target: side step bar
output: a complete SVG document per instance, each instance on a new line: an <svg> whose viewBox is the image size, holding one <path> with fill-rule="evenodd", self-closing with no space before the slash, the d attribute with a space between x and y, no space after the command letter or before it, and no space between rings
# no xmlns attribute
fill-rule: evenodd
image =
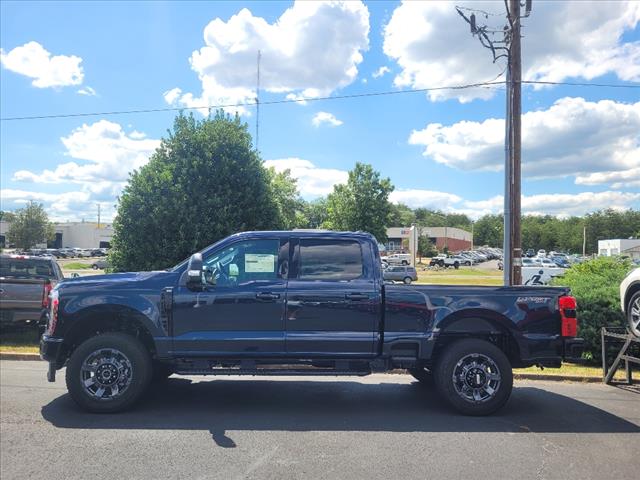
<svg viewBox="0 0 640 480"><path fill-rule="evenodd" d="M305 369L261 369L223 368L201 369L189 369L179 368L174 372L179 375L226 375L269 376L365 376L371 374L371 371L363 370L344 370L307 368Z"/></svg>

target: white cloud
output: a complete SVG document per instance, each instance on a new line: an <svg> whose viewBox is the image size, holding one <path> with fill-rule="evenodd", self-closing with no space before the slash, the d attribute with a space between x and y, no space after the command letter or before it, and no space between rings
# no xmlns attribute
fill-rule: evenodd
<svg viewBox="0 0 640 480"><path fill-rule="evenodd" d="M191 68L197 73L202 84L202 93L199 97L176 88L164 93L167 103L190 107L205 105L255 103L257 53L261 52L260 73L262 90L273 93L293 93L308 97L323 96L350 84L356 79L363 52L368 49L369 15L367 7L360 1L336 2L318 2L297 1L273 23L254 15L245 7L227 21L216 18L205 27L204 36L205 46L193 52L190 59ZM244 114L248 113L247 107L232 107L228 109Z"/></svg>
<svg viewBox="0 0 640 480"><path fill-rule="evenodd" d="M285 98L288 100L291 100L302 106L306 106L308 102L307 101L305 96L301 94L300 94L291 93L287 94Z"/></svg>
<svg viewBox="0 0 640 480"><path fill-rule="evenodd" d="M640 193L635 193L612 191L602 192L583 192L575 194L542 194L527 196L523 195L521 202L522 213L533 215L551 215L563 217L575 215L581 215L605 208L611 208L615 210L624 210L636 206L640 199ZM476 212L476 216L488 213L501 213L503 209L503 196L496 196L487 200L481 201L464 201L464 208L471 212Z"/></svg>
<svg viewBox="0 0 640 480"><path fill-rule="evenodd" d="M314 116L312 120L312 124L316 127L318 127L324 124L334 127L342 125L343 123L342 121L337 119L332 113L320 111Z"/></svg>
<svg viewBox="0 0 640 480"><path fill-rule="evenodd" d="M296 158L285 158L264 161L265 167L269 168L273 167L278 173L288 169L292 177L297 179L298 190L303 197L308 198L312 198L326 195L332 192L334 185L347 183L349 173L343 170L322 168L317 167L311 162L307 160Z"/></svg>
<svg viewBox="0 0 640 480"><path fill-rule="evenodd" d="M575 183L583 185L593 185L610 184L611 188L617 189L626 188L640 188L640 166L627 170L607 172L597 172L589 174L577 176Z"/></svg>
<svg viewBox="0 0 640 480"><path fill-rule="evenodd" d="M635 171L640 163L640 103L627 104L606 100L591 103L583 98L567 98L557 100L549 109L527 112L522 117L522 151L523 173L530 178L578 176L581 184L595 184L595 180L603 177L588 177L589 173ZM474 170L497 171L503 169L504 155L504 119L488 119L482 122L463 121L447 126L440 124L429 124L425 129L411 132L409 144L425 146L424 154L439 163L462 170ZM624 181L623 176L615 182Z"/></svg>
<svg viewBox="0 0 640 480"><path fill-rule="evenodd" d="M3 200L3 208L11 210L24 207L30 200L44 205L51 221L78 221L82 220L97 221L98 204L100 206L102 222L110 222L115 215L114 200L103 200L94 198L89 191L73 191L62 193L49 193L12 189L2 189L0 195Z"/></svg>
<svg viewBox="0 0 640 480"><path fill-rule="evenodd" d="M462 198L454 194L437 191L414 189L394 190L390 195L389 200L393 203L402 203L412 208L426 208L438 210L449 211L455 209L455 205L462 201Z"/></svg>
<svg viewBox="0 0 640 480"><path fill-rule="evenodd" d="M85 86L77 91L78 94L86 96L97 96L97 92L93 88L89 86Z"/></svg>
<svg viewBox="0 0 640 480"><path fill-rule="evenodd" d="M376 71L372 74L373 79L374 78L377 78L381 77L387 73L388 73L392 70L386 66L382 66Z"/></svg>
<svg viewBox="0 0 640 480"><path fill-rule="evenodd" d="M534 2L531 16L523 20L523 78L527 80L562 81L571 78L591 79L610 73L625 81L640 81L640 42L634 41L624 43L622 37L625 32L633 30L640 20L640 2L577 2ZM503 2L425 2L405 1L395 9L389 22L385 27L383 48L386 55L397 62L402 71L393 79L397 87L425 88L437 86L467 84L493 80L505 66L503 60L493 65L490 51L482 47L477 38L470 35L468 26L455 10L455 6L459 5L501 14L487 19L478 14L478 19L499 30L506 24ZM496 90L476 88L462 91L432 91L427 94L431 101L457 97L462 102L480 98L491 98Z"/></svg>
<svg viewBox="0 0 640 480"><path fill-rule="evenodd" d="M160 144L159 140L147 139L145 134L134 130L130 134L125 133L120 125L106 120L101 120L89 125L85 124L75 129L68 136L60 138L66 149L65 154L76 160L60 164L51 169L46 169L40 172L25 170L16 171L13 176L13 181L52 184L74 184L80 187L79 191L57 194L34 192L23 190L8 190L15 202L32 199L46 202L60 218L79 218L87 211L92 211L94 203L103 203L105 215L114 214L113 207L115 200L125 185L130 172L146 164L150 156ZM20 199L14 197L19 194Z"/></svg>
<svg viewBox="0 0 640 480"><path fill-rule="evenodd" d="M153 152L159 145L159 140L140 138L143 134L135 131L127 135L119 124L105 120L101 120L90 125L84 124L80 127L73 130L69 136L60 138L67 150L66 155L85 162L81 164L70 162L57 165L54 170L45 170L39 173L26 170L17 171L14 175L14 180L41 183L68 183L89 184L102 181L115 182L123 182L127 180L129 173L145 164Z"/></svg>
<svg viewBox="0 0 640 480"><path fill-rule="evenodd" d="M31 41L6 53L0 48L0 59L2 66L6 69L33 79L32 85L39 88L71 86L82 84L84 75L81 63L83 58L73 55L69 56L63 55L53 55L37 42Z"/></svg>

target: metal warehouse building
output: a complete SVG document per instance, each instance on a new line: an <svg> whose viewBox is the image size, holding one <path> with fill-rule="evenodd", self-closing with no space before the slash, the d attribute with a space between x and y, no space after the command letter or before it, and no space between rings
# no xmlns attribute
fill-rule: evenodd
<svg viewBox="0 0 640 480"><path fill-rule="evenodd" d="M111 224L88 222L65 222L63 223L54 223L55 237L53 241L48 242L48 248L65 248L69 247L86 248L109 248L113 233L113 229ZM10 227L8 222L2 221L0 224L0 246L6 246L6 233Z"/></svg>

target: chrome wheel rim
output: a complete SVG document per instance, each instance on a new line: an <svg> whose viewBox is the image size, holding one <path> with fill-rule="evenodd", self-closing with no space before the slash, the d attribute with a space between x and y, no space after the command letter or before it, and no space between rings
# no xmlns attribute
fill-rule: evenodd
<svg viewBox="0 0 640 480"><path fill-rule="evenodd" d="M637 297L634 301L630 306L629 316L629 320L630 326L633 332L636 336L640 336L640 297Z"/></svg>
<svg viewBox="0 0 640 480"><path fill-rule="evenodd" d="M457 394L466 401L473 403L483 403L488 401L495 397L501 385L501 376L500 371L496 363L486 355L474 353L465 356L458 361L453 371L452 380Z"/></svg>
<svg viewBox="0 0 640 480"><path fill-rule="evenodd" d="M80 380L86 393L93 398L102 401L108 401L120 397L129 387L132 381L132 366L130 360L119 350L107 348L103 348L95 351L86 357L82 365L80 373Z"/></svg>

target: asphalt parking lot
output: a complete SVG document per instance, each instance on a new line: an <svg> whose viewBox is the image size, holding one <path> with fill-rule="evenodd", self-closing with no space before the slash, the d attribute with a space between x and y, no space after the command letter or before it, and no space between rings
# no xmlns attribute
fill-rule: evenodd
<svg viewBox="0 0 640 480"><path fill-rule="evenodd" d="M640 467L638 444L640 436L640 393L598 384L576 384L549 382L517 382L511 401L498 415L481 418L462 417L451 411L435 394L404 375L377 375L361 378L233 378L173 377L162 387L153 389L146 400L133 411L113 416L81 413L67 396L61 371L55 384L45 382L46 363L1 361L0 366L0 477L4 479L67 478L222 478L307 478L370 479L408 478L573 479L636 478Z"/></svg>

